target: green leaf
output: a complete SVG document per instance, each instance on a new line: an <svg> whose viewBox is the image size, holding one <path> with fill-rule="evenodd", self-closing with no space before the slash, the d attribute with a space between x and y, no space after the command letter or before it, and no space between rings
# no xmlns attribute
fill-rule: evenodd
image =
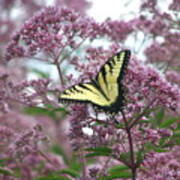
<svg viewBox="0 0 180 180"><path fill-rule="evenodd" d="M118 129L123 129L124 128L124 124L120 123L116 124L115 123L115 127Z"/></svg>
<svg viewBox="0 0 180 180"><path fill-rule="evenodd" d="M35 115L33 116L38 115L45 115L51 117L53 119L57 118L56 117L56 112L60 112L67 113L67 111L63 108L54 108L50 106L46 105L46 107L25 107L24 110L25 113L31 115Z"/></svg>
<svg viewBox="0 0 180 180"><path fill-rule="evenodd" d="M89 151L97 152L102 153L100 152L107 153L112 153L112 149L111 149L108 147L98 147L94 148L87 148L84 150Z"/></svg>
<svg viewBox="0 0 180 180"><path fill-rule="evenodd" d="M130 153L129 152L127 153L122 153L120 154L120 158L121 160L126 162L130 162Z"/></svg>
<svg viewBox="0 0 180 180"><path fill-rule="evenodd" d="M139 167L141 163L142 163L144 159L144 155L145 153L141 150L136 153L137 158L136 159L136 163L138 166Z"/></svg>
<svg viewBox="0 0 180 180"><path fill-rule="evenodd" d="M148 124L150 122L147 120L140 120L139 123L144 124Z"/></svg>
<svg viewBox="0 0 180 180"><path fill-rule="evenodd" d="M178 136L173 137L174 144L176 145L180 145L180 134L178 134Z"/></svg>
<svg viewBox="0 0 180 180"><path fill-rule="evenodd" d="M34 179L37 180L72 180L70 179L69 178L64 176L60 174L61 172L61 170L57 171L53 171L47 175L45 176L41 176Z"/></svg>
<svg viewBox="0 0 180 180"><path fill-rule="evenodd" d="M6 166L6 161L10 160L10 158L3 158L5 159L0 159L0 167L2 167Z"/></svg>
<svg viewBox="0 0 180 180"><path fill-rule="evenodd" d="M159 126L163 120L165 115L165 111L162 107L158 108L160 107L156 107L156 109L153 109L155 110L153 111L157 113L152 117L148 118L151 120L149 122L151 123L153 127L159 127Z"/></svg>
<svg viewBox="0 0 180 180"><path fill-rule="evenodd" d="M50 76L51 75L47 72L43 72L39 70L34 68L35 69L31 69L31 73L32 72L38 75L40 78L44 78L48 79Z"/></svg>
<svg viewBox="0 0 180 180"><path fill-rule="evenodd" d="M171 118L166 120L161 123L159 127L162 128L168 128L169 127L179 119L180 118L179 116L177 120L177 117L173 117L175 118Z"/></svg>
<svg viewBox="0 0 180 180"><path fill-rule="evenodd" d="M56 154L61 156L61 158L62 156L64 161L67 165L69 163L68 160L68 159L64 151L60 146L61 145L54 144L54 146L53 144L51 148L52 152L54 152Z"/></svg>
<svg viewBox="0 0 180 180"><path fill-rule="evenodd" d="M180 145L180 129L179 124L176 129L174 129L173 135L171 137L171 141L174 142L175 145Z"/></svg>
<svg viewBox="0 0 180 180"><path fill-rule="evenodd" d="M93 153L90 153L86 155L87 158L91 157L102 156L110 156L111 154L110 153L102 152L97 152Z"/></svg>
<svg viewBox="0 0 180 180"><path fill-rule="evenodd" d="M150 113L155 111L155 108L149 108L147 109L143 112L143 116L148 117L146 118L150 119L149 115L152 114ZM136 119L140 119L139 120L137 123L140 123L138 122L143 120L140 120L141 119L142 115L142 113L136 113L130 121L131 122L135 120ZM151 121L147 121L148 123Z"/></svg>
<svg viewBox="0 0 180 180"><path fill-rule="evenodd" d="M152 150L154 150L156 152L165 152L169 151L165 148L167 147L156 146L149 142L145 144L147 145L143 146L145 147L145 151L146 153Z"/></svg>
<svg viewBox="0 0 180 180"><path fill-rule="evenodd" d="M4 168L0 168L0 174L12 176L15 176L11 170L8 170Z"/></svg>
<svg viewBox="0 0 180 180"><path fill-rule="evenodd" d="M103 177L100 177L96 180L106 180L106 177L104 175Z"/></svg>
<svg viewBox="0 0 180 180"><path fill-rule="evenodd" d="M49 176L44 176L36 178L35 180L72 180L68 178L63 176L55 175L47 175Z"/></svg>
<svg viewBox="0 0 180 180"><path fill-rule="evenodd" d="M25 113L32 115L46 115L52 117L54 117L54 112L49 110L49 109L42 107L27 107L24 109Z"/></svg>
<svg viewBox="0 0 180 180"><path fill-rule="evenodd" d="M173 130L176 131L180 131L180 127L177 127Z"/></svg>
<svg viewBox="0 0 180 180"><path fill-rule="evenodd" d="M81 172L82 166L83 166L81 162L79 160L79 156L75 153L73 153L72 156L71 155L68 159L68 166L71 170L72 169L77 172Z"/></svg>
<svg viewBox="0 0 180 180"><path fill-rule="evenodd" d="M155 116L156 120L158 123L159 124L163 119L165 115L165 111L162 107L157 113Z"/></svg>
<svg viewBox="0 0 180 180"><path fill-rule="evenodd" d="M44 106L45 108L54 112L64 112L68 113L68 111L63 107L53 108L55 107L51 104L45 104Z"/></svg>
<svg viewBox="0 0 180 180"><path fill-rule="evenodd" d="M122 171L127 170L130 168L124 165L116 165L118 166L114 166L108 169L109 174L111 174Z"/></svg>
<svg viewBox="0 0 180 180"><path fill-rule="evenodd" d="M151 142L147 142L144 146L146 149L150 151L151 150L153 149L153 146ZM148 151L147 151L147 152L148 152Z"/></svg>
<svg viewBox="0 0 180 180"><path fill-rule="evenodd" d="M80 177L79 173L76 171L72 169L63 169L59 171L59 172L63 174L67 174L71 176L72 177L77 178L75 177Z"/></svg>
<svg viewBox="0 0 180 180"><path fill-rule="evenodd" d="M111 149L107 147L98 147L94 148L88 148L84 150L88 151L92 151L92 153L87 154L86 157L102 156L110 156L112 153L112 149Z"/></svg>
<svg viewBox="0 0 180 180"><path fill-rule="evenodd" d="M106 177L105 180L110 180L114 179L121 178L125 179L130 178L132 177L132 173L127 171L123 171L119 172L116 172L112 174L111 175Z"/></svg>
<svg viewBox="0 0 180 180"><path fill-rule="evenodd" d="M145 149L144 150L145 153L152 151L150 150L155 150L155 146L150 142L147 142L144 146Z"/></svg>
<svg viewBox="0 0 180 180"><path fill-rule="evenodd" d="M64 107L61 107L57 108L53 108L53 111L56 112L62 112L68 114L69 113Z"/></svg>
<svg viewBox="0 0 180 180"><path fill-rule="evenodd" d="M180 137L180 132L175 132L172 137Z"/></svg>
<svg viewBox="0 0 180 180"><path fill-rule="evenodd" d="M162 137L159 141L159 146L161 147L165 147L167 143L170 138L171 137Z"/></svg>
<svg viewBox="0 0 180 180"><path fill-rule="evenodd" d="M156 147L155 146L154 151L159 153L163 152L167 152L169 151L164 148Z"/></svg>

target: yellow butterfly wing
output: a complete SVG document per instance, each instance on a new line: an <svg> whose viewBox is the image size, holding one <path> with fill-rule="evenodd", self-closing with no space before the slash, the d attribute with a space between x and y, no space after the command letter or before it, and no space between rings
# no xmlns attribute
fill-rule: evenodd
<svg viewBox="0 0 180 180"><path fill-rule="evenodd" d="M99 90L91 83L80 83L82 84L75 85L61 93L60 98L59 96L60 101L78 102L89 102L93 103L98 102L98 105L103 106L105 104L107 104L107 102L106 100Z"/></svg>
<svg viewBox="0 0 180 180"><path fill-rule="evenodd" d="M109 103L111 103L115 102L119 94L119 88L121 79L122 81L123 74L127 65L128 61L130 57L130 52L129 50L125 50L118 53L106 62L105 64L100 70L97 76L96 77L96 81L100 87L104 92L104 93L109 100Z"/></svg>
<svg viewBox="0 0 180 180"><path fill-rule="evenodd" d="M123 50L108 60L102 67L97 75L95 79L94 79L89 83L83 83L73 86L70 88L61 93L60 98L59 96L60 101L82 102L86 103L90 102L91 103L97 107L104 110L105 111L114 112L118 112L122 105L123 101L123 93L122 86L120 82L122 80L124 72L126 68L128 61L130 57L130 51L128 50Z"/></svg>

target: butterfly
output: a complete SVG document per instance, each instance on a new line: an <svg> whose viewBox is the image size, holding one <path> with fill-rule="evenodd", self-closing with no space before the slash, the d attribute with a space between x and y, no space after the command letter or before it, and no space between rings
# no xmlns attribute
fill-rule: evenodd
<svg viewBox="0 0 180 180"><path fill-rule="evenodd" d="M131 54L130 50L123 50L118 53L109 59L108 60L100 69L100 70L94 79L91 79L91 81L87 83L81 83L73 86L65 90L60 94L59 99L60 102L70 102L74 103L78 102L86 104L86 103L90 103L91 104L96 108L105 112L113 113L111 114L117 113L122 109L124 100L124 89L122 84L122 80Z"/></svg>

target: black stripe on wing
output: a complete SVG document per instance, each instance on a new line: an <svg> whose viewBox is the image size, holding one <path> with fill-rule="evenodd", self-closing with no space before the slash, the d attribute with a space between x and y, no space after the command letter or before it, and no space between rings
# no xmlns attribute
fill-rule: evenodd
<svg viewBox="0 0 180 180"><path fill-rule="evenodd" d="M87 90L93 92L93 91L82 83L77 85L81 87L82 87L82 88Z"/></svg>
<svg viewBox="0 0 180 180"><path fill-rule="evenodd" d="M86 84L81 83L83 84L78 84L78 86L82 87L82 88L87 90L95 94L98 94L91 89L86 86L84 85ZM99 89L95 87L93 83L89 83L87 84L91 85L98 90Z"/></svg>
<svg viewBox="0 0 180 180"><path fill-rule="evenodd" d="M108 98L103 90L99 84L97 80L93 80L92 78L91 82L94 87L102 94L107 101L109 101L109 98Z"/></svg>
<svg viewBox="0 0 180 180"><path fill-rule="evenodd" d="M128 63L131 55L131 51L126 49L127 50L123 50L125 53L124 61L123 62L120 73L118 78L118 82L120 82L123 78L125 72L127 68ZM119 58L120 58L121 52L120 52L115 55Z"/></svg>
<svg viewBox="0 0 180 180"><path fill-rule="evenodd" d="M107 82L108 84L106 77L106 73L104 65L103 67L99 73L98 74L96 79L98 83L98 76L101 72L103 79L103 80L106 86L107 86Z"/></svg>

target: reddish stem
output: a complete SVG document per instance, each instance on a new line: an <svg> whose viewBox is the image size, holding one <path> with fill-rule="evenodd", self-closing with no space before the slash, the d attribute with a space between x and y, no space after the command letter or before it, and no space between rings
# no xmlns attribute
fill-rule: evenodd
<svg viewBox="0 0 180 180"><path fill-rule="evenodd" d="M132 176L132 180L136 180L136 169L137 169L135 161L134 151L133 142L131 134L131 129L129 125L128 126L128 122L123 111L121 111L123 118L123 119L125 125L125 129L128 136L129 148L130 153L131 165Z"/></svg>

